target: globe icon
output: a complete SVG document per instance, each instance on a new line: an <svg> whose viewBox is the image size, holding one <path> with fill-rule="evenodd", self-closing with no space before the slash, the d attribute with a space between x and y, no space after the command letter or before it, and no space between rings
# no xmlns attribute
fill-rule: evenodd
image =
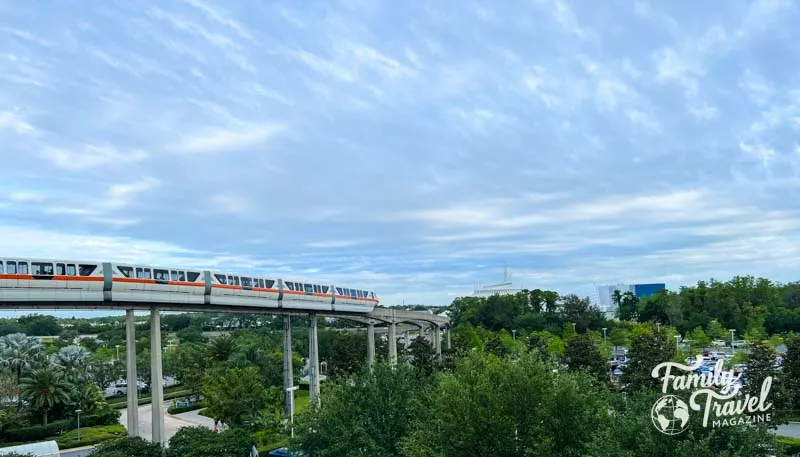
<svg viewBox="0 0 800 457"><path fill-rule="evenodd" d="M661 432L668 435L676 435L681 433L688 428L689 416L689 410L688 406L683 400L676 396L672 395L667 395L660 398L654 405L651 411L651 419L656 428Z"/></svg>

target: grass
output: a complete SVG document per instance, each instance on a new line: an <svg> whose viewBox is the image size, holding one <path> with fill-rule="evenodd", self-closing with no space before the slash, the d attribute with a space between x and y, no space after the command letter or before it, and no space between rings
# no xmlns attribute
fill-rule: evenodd
<svg viewBox="0 0 800 457"><path fill-rule="evenodd" d="M800 439L796 438L781 436L777 436L776 438L779 443L786 447L787 455L792 455L800 451Z"/></svg>
<svg viewBox="0 0 800 457"><path fill-rule="evenodd" d="M80 442L78 439L78 430L76 429L65 433L55 438L60 450L62 450L79 447L95 445L108 440L121 437L126 435L126 428L120 424L114 425L100 426L80 428Z"/></svg>

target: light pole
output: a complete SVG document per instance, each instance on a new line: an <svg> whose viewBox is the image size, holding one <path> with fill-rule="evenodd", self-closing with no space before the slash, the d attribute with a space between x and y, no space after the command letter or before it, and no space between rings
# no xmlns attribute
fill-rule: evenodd
<svg viewBox="0 0 800 457"><path fill-rule="evenodd" d="M77 441L79 441L81 440L80 431L80 413L83 412L79 409L78 409L75 411L77 415Z"/></svg>
<svg viewBox="0 0 800 457"><path fill-rule="evenodd" d="M679 351L679 347L680 337L681 339L680 335L676 335L674 336L676 339L676 351Z"/></svg>
<svg viewBox="0 0 800 457"><path fill-rule="evenodd" d="M118 362L120 360L119 355L119 349L120 345L116 345L116 358Z"/></svg>
<svg viewBox="0 0 800 457"><path fill-rule="evenodd" d="M293 386L285 389L290 398L290 418L291 434L291 438L294 438L294 391L298 390L300 386Z"/></svg>
<svg viewBox="0 0 800 457"><path fill-rule="evenodd" d="M516 340L516 334L517 330L512 330L513 340Z"/></svg>
<svg viewBox="0 0 800 457"><path fill-rule="evenodd" d="M603 333L603 337L604 345L607 345L606 336L607 328L602 328Z"/></svg>
<svg viewBox="0 0 800 457"><path fill-rule="evenodd" d="M732 353L735 353L734 344L734 339L735 329L729 329L729 330L731 334L731 347Z"/></svg>

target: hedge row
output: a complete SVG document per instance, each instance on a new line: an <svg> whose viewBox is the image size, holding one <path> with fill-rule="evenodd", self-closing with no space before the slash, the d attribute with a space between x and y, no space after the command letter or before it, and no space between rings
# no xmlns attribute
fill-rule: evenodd
<svg viewBox="0 0 800 457"><path fill-rule="evenodd" d="M39 441L54 437L60 435L65 432L77 428L77 420L66 419L52 422L46 425L38 425L16 428L10 428L4 431L0 441L10 443L15 443ZM91 427L95 426L114 425L119 423L120 413L118 410L110 409L101 413L83 416L81 418L81 426Z"/></svg>
<svg viewBox="0 0 800 457"><path fill-rule="evenodd" d="M191 391L187 390L179 391L167 394L164 395L164 400L169 400L188 397L192 395ZM111 407L117 409L122 409L127 407L127 402L120 402L118 403L112 403L108 405ZM138 399L138 405L150 404L152 401L152 397L144 397Z"/></svg>
<svg viewBox="0 0 800 457"><path fill-rule="evenodd" d="M188 406L173 406L168 408L167 412L170 414L178 414L205 408L207 406L202 402L196 402L198 403L193 403Z"/></svg>

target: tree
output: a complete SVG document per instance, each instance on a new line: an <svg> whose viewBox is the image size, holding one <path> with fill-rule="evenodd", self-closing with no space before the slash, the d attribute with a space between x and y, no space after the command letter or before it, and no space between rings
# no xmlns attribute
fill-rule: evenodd
<svg viewBox="0 0 800 457"><path fill-rule="evenodd" d="M224 456L239 457L249 457L253 445L253 441L248 432L241 429L231 429L217 434L205 427L183 427L169 440L169 446L166 451L165 457L220 457Z"/></svg>
<svg viewBox="0 0 800 457"><path fill-rule="evenodd" d="M31 315L23 316L18 319L19 323L24 329L25 334L37 336L54 336L59 335L62 329L54 316L33 314Z"/></svg>
<svg viewBox="0 0 800 457"><path fill-rule="evenodd" d="M241 427L245 425L250 417L269 407L275 407L275 400L261 383L258 370L252 366L244 369L230 369L209 373L203 378L202 391L208 406L207 410L214 418L222 421L232 427Z"/></svg>
<svg viewBox="0 0 800 457"><path fill-rule="evenodd" d="M563 456L581 455L593 433L608 420L608 408L603 395L593 389L590 379L583 374L553 373L552 366L533 354L523 354L519 359L500 359L495 356L473 353L457 361L454 371L436 374L434 385L420 394L413 402L413 410L426 412L414 415L409 435L402 441L402 454L406 457L440 456L444 457L471 456L510 456L514 455Z"/></svg>
<svg viewBox="0 0 800 457"><path fill-rule="evenodd" d="M623 373L621 381L627 391L634 392L659 388L658 380L651 376L652 371L658 364L672 360L675 354L675 345L669 340L665 329L653 329L648 333L644 333L635 337L629 352L630 363Z"/></svg>
<svg viewBox="0 0 800 457"><path fill-rule="evenodd" d="M428 376L434 372L438 364L435 351L432 346L432 345L423 339L418 338L409 344L408 353L412 365L424 375Z"/></svg>
<svg viewBox="0 0 800 457"><path fill-rule="evenodd" d="M729 337L729 332L722 326L718 320L714 319L709 322L706 334L711 338L716 339L728 339L725 337Z"/></svg>
<svg viewBox="0 0 800 457"><path fill-rule="evenodd" d="M756 341L751 343L748 356L747 369L745 376L745 381L742 391L752 397L759 396L763 383L768 377L772 377L769 401L773 403L773 410L782 410L790 399L790 392L785 392L782 385L783 380L775 365L775 352L765 341ZM778 422L777 414L773 414L773 423Z"/></svg>
<svg viewBox="0 0 800 457"><path fill-rule="evenodd" d="M11 369L15 375L17 383L19 384L24 370L32 366L43 358L43 346L34 339L27 336L21 333L16 333L0 337L0 364Z"/></svg>
<svg viewBox="0 0 800 457"><path fill-rule="evenodd" d="M618 326L611 329L609 336L609 341L615 346L627 346L631 343L628 338L628 331L624 327Z"/></svg>
<svg viewBox="0 0 800 457"><path fill-rule="evenodd" d="M663 434L654 427L651 421L651 411L654 404L662 394L658 392L644 392L628 396L626 401L615 401L611 403L611 413L607 418L607 422L592 433L591 442L585 455L589 457L631 457L636 456L659 457L766 457L780 454L775 451L777 447L775 436L769 433L762 427L741 426L720 428L702 427L702 414L690 414L690 426L682 435L670 436Z"/></svg>
<svg viewBox="0 0 800 457"><path fill-rule="evenodd" d="M84 348L74 344L62 348L50 357L50 363L56 367L64 370L67 378L70 382L76 382L87 377L87 370L90 353Z"/></svg>
<svg viewBox="0 0 800 457"><path fill-rule="evenodd" d="M300 450L305 454L320 457L339 457L353 454L353 450L357 449L359 454L377 457L394 457L400 455L400 440L406 435L409 428L409 418L416 415L419 410L412 409L411 398L422 388L421 379L412 369L400 364L394 370L385 363L377 362L371 371L366 369L353 378L329 385L321 400L321 406L317 409L310 409L299 417L295 429L296 437L291 446Z"/></svg>
<svg viewBox="0 0 800 457"><path fill-rule="evenodd" d="M32 407L41 412L43 419L43 424L47 426L48 416L48 412L57 405L70 403L71 400L69 395L71 387L64 377L62 373L50 366L32 370L27 377L21 379L20 383L21 391L21 397L31 403Z"/></svg>
<svg viewBox="0 0 800 457"><path fill-rule="evenodd" d="M565 353L565 361L571 370L579 371L583 371L599 379L606 379L607 370L605 362L596 343L589 334L583 333L566 342Z"/></svg>
<svg viewBox="0 0 800 457"><path fill-rule="evenodd" d="M214 362L223 362L229 359L236 349L236 343L230 335L222 335L210 341L206 350L207 357Z"/></svg>
<svg viewBox="0 0 800 457"><path fill-rule="evenodd" d="M161 446L157 443L152 443L140 437L127 437L104 442L94 448L88 457L163 457L163 451Z"/></svg>
<svg viewBox="0 0 800 457"><path fill-rule="evenodd" d="M787 351L783 361L783 372L786 383L787 397L787 401L791 408L795 410L800 409L800 336L795 336L786 340Z"/></svg>
<svg viewBox="0 0 800 457"><path fill-rule="evenodd" d="M701 350L709 346L711 342L711 338L704 332L702 328L698 326L693 330L689 336L689 340L690 338L692 347Z"/></svg>

